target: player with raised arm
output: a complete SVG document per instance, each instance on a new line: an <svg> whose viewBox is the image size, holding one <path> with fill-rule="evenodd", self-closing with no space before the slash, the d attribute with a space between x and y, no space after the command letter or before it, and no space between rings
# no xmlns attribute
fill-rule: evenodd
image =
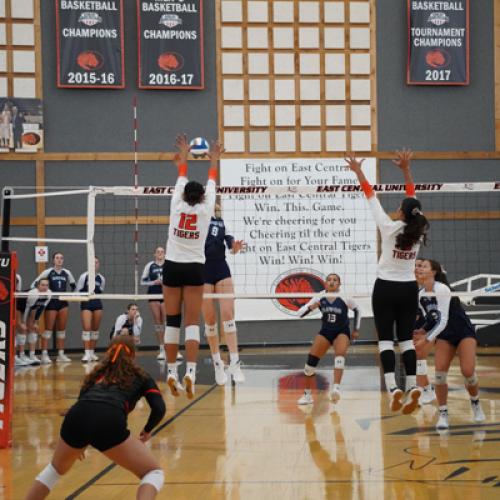
<svg viewBox="0 0 500 500"><path fill-rule="evenodd" d="M102 318L103 310L103 305L101 299L92 299L80 304L82 329L82 339L84 346L85 353L81 361L85 363L97 361L98 357L95 353L95 348L99 335L99 330ZM95 282L94 295L102 294L105 287L105 277L99 272L100 263L99 259L95 257ZM88 272L84 272L79 277L76 288L78 292L84 293L88 292Z"/></svg>
<svg viewBox="0 0 500 500"><path fill-rule="evenodd" d="M189 146L185 135L178 135L176 139L178 177L171 201L169 233L166 249L166 259L163 270L163 290L166 315L165 342L168 366L167 383L173 395L178 397L181 386L178 379L176 359L179 345L180 328L182 319L181 312L184 305L185 342L186 350L186 372L183 380L187 398L193 398L196 375L196 368L200 339L200 331L199 322L203 298L205 255L204 249L211 217L214 211L218 165L222 147L218 141L213 143L209 154L211 162L206 187L195 181L187 181L187 162Z"/></svg>
<svg viewBox="0 0 500 500"><path fill-rule="evenodd" d="M234 298L221 298L217 299L205 298L203 302L203 314L205 322L205 333L210 349L214 366L216 383L223 386L227 380L224 364L221 358L216 317L215 301L219 302L221 319L230 357L230 364L228 370L235 383L242 383L245 379L241 369L238 351L237 332L235 320ZM231 294L235 292L230 270L225 257L227 247L232 254L236 254L245 248L246 244L243 240L237 240L232 236L226 233L226 228L222 218L220 205L216 203L214 215L211 219L207 239L205 243L205 257L206 255L204 293L224 293Z"/></svg>
<svg viewBox="0 0 500 500"><path fill-rule="evenodd" d="M377 276L372 295L372 305L379 341L378 345L386 386L390 396L390 407L393 412L402 409L403 414L410 414L416 409L421 392L416 383L416 353L412 338L418 306L418 287L415 277L415 262L421 243L425 243L429 224L422 212L421 204L415 197L415 188L410 169L411 152L403 149L392 162L401 169L404 175L407 195L403 200L397 212L398 220L393 221L386 213L378 200L372 187L362 171L363 160L358 161L353 155L345 159L349 167L355 173L364 192L381 236L381 253L377 268ZM396 385L395 373L394 326L402 355L406 374L406 392L408 396L404 404L402 400L405 393Z"/></svg>
<svg viewBox="0 0 500 500"><path fill-rule="evenodd" d="M66 328L68 317L68 302L60 299L54 298L49 303L46 308L45 315L45 330L41 336L42 355L41 360L41 364L49 364L52 362L48 355L49 342L51 338L54 327L56 327L56 344L58 352L57 362L71 362L71 359L66 356L64 352L66 333ZM67 269L63 267L64 263L64 255L60 252L55 252L52 259L53 266L47 269L40 274L32 284L30 288L34 288L36 283L42 278L48 278L50 290L55 294L62 292L67 292L68 286L72 292L76 287L76 283L72 273Z"/></svg>
<svg viewBox="0 0 500 500"><path fill-rule="evenodd" d="M306 304L299 309L298 314L302 318L318 308L322 314L322 326L314 341L309 353L304 369L304 373L306 377L306 384L304 394L298 401L299 405L313 404L312 389L312 384L319 361L326 353L331 346L334 354L334 364L333 383L330 398L334 403L338 402L341 396L340 386L345 366L345 359L351 340L359 338L359 330L361 322L361 315L359 307L352 299L340 296L339 291L341 284L340 275L331 272L326 279L324 293L339 294L337 297L318 296L314 297ZM354 313L354 327L351 335L348 313L350 308Z"/></svg>
<svg viewBox="0 0 500 500"><path fill-rule="evenodd" d="M419 293L419 306L424 319L423 326L415 331L415 345L420 346L435 342L435 389L439 407L439 417L436 427L439 431L449 429L449 422L447 402L448 391L447 376L452 359L457 353L460 363L460 367L470 399L473 421L479 423L486 419L479 400L479 387L478 378L475 371L477 342L475 329L463 308L458 297L452 297L449 284L441 265L433 260L425 260L417 271L419 275L419 280L423 285ZM434 293L436 296L426 296L425 293Z"/></svg>

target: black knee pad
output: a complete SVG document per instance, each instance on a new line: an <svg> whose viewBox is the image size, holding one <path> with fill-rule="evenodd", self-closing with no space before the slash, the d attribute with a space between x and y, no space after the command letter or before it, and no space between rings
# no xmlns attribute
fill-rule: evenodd
<svg viewBox="0 0 500 500"><path fill-rule="evenodd" d="M180 328L181 326L182 316L183 315L180 314L176 315L167 315L166 320L166 326L174 327L176 328Z"/></svg>
<svg viewBox="0 0 500 500"><path fill-rule="evenodd" d="M313 355L309 354L308 357L307 361L307 365L311 366L312 367L316 367L318 364L320 360L321 359Z"/></svg>

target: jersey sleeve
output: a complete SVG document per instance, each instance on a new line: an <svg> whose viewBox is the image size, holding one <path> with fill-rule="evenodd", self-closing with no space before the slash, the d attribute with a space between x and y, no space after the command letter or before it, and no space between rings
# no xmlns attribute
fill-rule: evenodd
<svg viewBox="0 0 500 500"><path fill-rule="evenodd" d="M50 273L52 269L53 268L49 268L47 269L46 269L31 283L30 288L31 289L36 287L36 285L41 279L46 278L47 278Z"/></svg>
<svg viewBox="0 0 500 500"><path fill-rule="evenodd" d="M18 274L16 274L16 291L21 291L22 289L22 277Z"/></svg>
<svg viewBox="0 0 500 500"><path fill-rule="evenodd" d="M451 291L446 285L442 285L435 288L437 308L426 315L426 323L423 328L427 331L426 338L430 341L434 340L446 327L448 322L451 295Z"/></svg>
<svg viewBox="0 0 500 500"><path fill-rule="evenodd" d="M151 266L154 262L152 261L147 264L146 265L142 274L140 284L146 286L150 286L153 282L149 279L149 275Z"/></svg>
<svg viewBox="0 0 500 500"><path fill-rule="evenodd" d="M235 240L235 239L232 235L226 234L224 237L225 242L228 249L231 249Z"/></svg>
<svg viewBox="0 0 500 500"><path fill-rule="evenodd" d="M118 334L121 330L126 321L126 315L124 314L118 316L115 322L114 330L114 334Z"/></svg>
<svg viewBox="0 0 500 500"><path fill-rule="evenodd" d="M142 331L143 320L141 316L140 316L134 320L133 330L134 336L140 336Z"/></svg>
<svg viewBox="0 0 500 500"><path fill-rule="evenodd" d="M171 202L171 209L176 206L179 201L181 201L185 186L186 185L188 181L187 177L183 176L179 176L177 179L172 197Z"/></svg>
<svg viewBox="0 0 500 500"><path fill-rule="evenodd" d="M303 306L297 311L298 314L301 318L304 317L311 312L311 311L310 307L320 302L320 297L313 297Z"/></svg>
<svg viewBox="0 0 500 500"><path fill-rule="evenodd" d="M46 293L48 293L48 295L45 300L37 309L35 315L35 320L38 321L38 320L49 303L52 297L52 294L50 290Z"/></svg>
<svg viewBox="0 0 500 500"><path fill-rule="evenodd" d="M158 387L154 380L150 377L148 377L143 384L142 393L150 407L150 414L147 422L143 430L149 433L157 426L164 416L166 412L166 406L164 400Z"/></svg>
<svg viewBox="0 0 500 500"><path fill-rule="evenodd" d="M27 299L26 304L25 310L23 316L23 321L25 324L31 311L33 306L35 305L38 299L39 295L39 293L37 289L33 289L29 291Z"/></svg>
<svg viewBox="0 0 500 500"><path fill-rule="evenodd" d="M101 292L103 292L105 288L105 284L106 282L105 277L101 274L98 275L101 277L101 283L100 288Z"/></svg>
<svg viewBox="0 0 500 500"><path fill-rule="evenodd" d="M353 310L354 314L354 330L359 330L361 325L361 320L362 318L361 311L357 303L351 298L350 298L346 300L346 305L347 305L349 309Z"/></svg>
<svg viewBox="0 0 500 500"><path fill-rule="evenodd" d="M76 282L74 277L72 273L67 268L66 271L68 275L68 279L71 291L75 291L76 287Z"/></svg>
<svg viewBox="0 0 500 500"><path fill-rule="evenodd" d="M400 224L397 222L392 220L385 212L376 196L371 197L366 199L368 203L376 223L382 234L390 233L399 227Z"/></svg>
<svg viewBox="0 0 500 500"><path fill-rule="evenodd" d="M83 292L83 290L85 287L85 280L88 273L86 272L81 274L78 280L76 287L77 292Z"/></svg>

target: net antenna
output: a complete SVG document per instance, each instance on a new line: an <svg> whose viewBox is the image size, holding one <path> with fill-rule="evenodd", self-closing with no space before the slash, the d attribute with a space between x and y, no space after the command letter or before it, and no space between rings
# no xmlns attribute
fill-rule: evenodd
<svg viewBox="0 0 500 500"><path fill-rule="evenodd" d="M138 196L135 196L134 201L134 292L136 296L140 290L138 290L139 284L139 206L139 200ZM134 141L134 168L133 172L134 178L134 188L137 192L138 188L138 127L137 100L137 95L134 95L133 104L133 119Z"/></svg>

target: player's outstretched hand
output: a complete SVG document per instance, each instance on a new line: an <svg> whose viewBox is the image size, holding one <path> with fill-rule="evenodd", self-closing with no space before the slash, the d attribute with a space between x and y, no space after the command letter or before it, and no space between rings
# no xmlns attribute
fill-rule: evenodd
<svg viewBox="0 0 500 500"><path fill-rule="evenodd" d="M218 161L225 150L219 140L211 141L211 145L210 150L207 154L209 158L213 161Z"/></svg>
<svg viewBox="0 0 500 500"><path fill-rule="evenodd" d="M413 155L412 151L410 149L404 148L402 150L398 151L396 157L392 162L402 170L405 170L410 168L410 162Z"/></svg>
<svg viewBox="0 0 500 500"><path fill-rule="evenodd" d="M358 161L355 157L354 155L350 154L345 159L346 162L351 170L352 171L356 173L361 172L362 168L362 163L364 162L364 158Z"/></svg>
<svg viewBox="0 0 500 500"><path fill-rule="evenodd" d="M246 251L247 247L247 243L245 241L241 240L236 240L232 242L234 243L233 244L231 249L231 253L236 254L241 251L242 252Z"/></svg>
<svg viewBox="0 0 500 500"><path fill-rule="evenodd" d="M177 150L178 160L182 163L186 163L190 149L189 143L186 134L177 134L175 142L175 147Z"/></svg>

